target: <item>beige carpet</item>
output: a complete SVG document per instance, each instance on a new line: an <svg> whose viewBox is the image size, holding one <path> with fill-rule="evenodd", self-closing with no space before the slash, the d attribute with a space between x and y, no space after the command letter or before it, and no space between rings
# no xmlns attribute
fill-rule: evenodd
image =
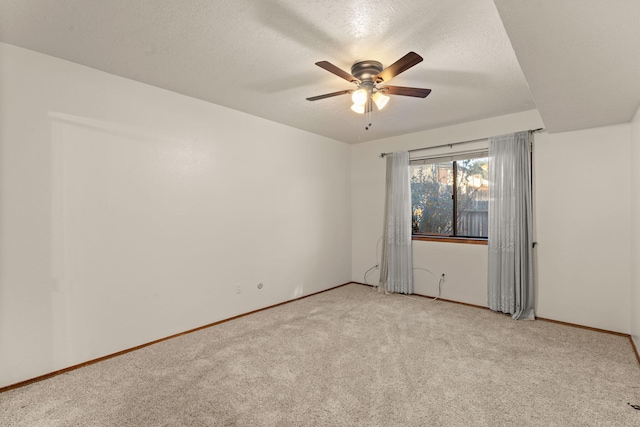
<svg viewBox="0 0 640 427"><path fill-rule="evenodd" d="M640 412L627 404L640 404L640 369L627 338L545 322L513 321L508 317L482 309L412 297L379 294L364 286L352 284L177 338L0 395L0 426L640 426Z"/></svg>

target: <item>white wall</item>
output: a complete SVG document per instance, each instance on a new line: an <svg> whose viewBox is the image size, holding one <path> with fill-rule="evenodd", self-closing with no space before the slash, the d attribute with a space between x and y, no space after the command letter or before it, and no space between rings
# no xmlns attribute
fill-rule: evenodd
<svg viewBox="0 0 640 427"><path fill-rule="evenodd" d="M636 348L640 349L640 170L638 166L640 163L640 107L634 117L631 123L631 154L630 158L631 174L631 201L632 205L631 228L632 249L631 252L631 292L630 296L631 322L630 331L635 344Z"/></svg>
<svg viewBox="0 0 640 427"><path fill-rule="evenodd" d="M631 178L630 165L629 124L622 124L579 131L539 136L535 144L535 177L538 274L537 316L629 334L630 250L630 186Z"/></svg>
<svg viewBox="0 0 640 427"><path fill-rule="evenodd" d="M1 387L225 318L349 282L351 262L350 213L350 148L345 144L208 103L5 44L0 44L0 385ZM242 294L236 294L236 283L242 283Z"/></svg>
<svg viewBox="0 0 640 427"><path fill-rule="evenodd" d="M625 333L629 333L630 249L630 204L628 195L630 191L629 146L629 125L621 125L553 135L537 133L535 139L535 192L536 238L539 243L535 253L537 265L537 316ZM541 127L542 123L536 111L526 112L352 146L352 280L362 282L364 272L377 263L376 246L382 230L382 214L384 203L384 161L378 158L379 153L403 150L468 140ZM442 298L486 306L487 268L487 246L414 241L414 265L432 270L437 275L445 273L448 279L443 288ZM431 295L437 294L437 278L420 271L415 271L416 292ZM377 283L379 270L372 270L367 277L369 283Z"/></svg>
<svg viewBox="0 0 640 427"><path fill-rule="evenodd" d="M543 127L537 111L515 114L391 138L354 145L352 149L352 241L353 255L352 280L362 282L364 273L378 262L380 255L378 241L381 236L384 204L385 161L379 158L379 153L412 149L476 139L518 131ZM414 266L432 271L433 275L421 270L415 270L414 280L416 293L436 296L438 289L438 280L443 272L447 278L442 290L442 298L485 306L487 305L487 246L452 243L413 241ZM372 284L377 283L380 270L374 269L367 276L367 281ZM463 145L465 150L478 145Z"/></svg>

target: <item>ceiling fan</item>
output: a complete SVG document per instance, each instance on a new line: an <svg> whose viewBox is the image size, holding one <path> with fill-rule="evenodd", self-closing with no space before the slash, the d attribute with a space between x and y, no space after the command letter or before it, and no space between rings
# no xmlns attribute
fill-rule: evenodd
<svg viewBox="0 0 640 427"><path fill-rule="evenodd" d="M360 114L372 112L374 102L379 110L387 104L390 95L397 95L424 98L431 93L430 89L382 85L394 77L421 62L423 58L414 52L410 52L383 70L381 62L370 60L356 62L351 68L351 74L326 61L317 62L316 65L356 85L356 89L343 90L307 98L308 102L346 94L352 94L352 110Z"/></svg>

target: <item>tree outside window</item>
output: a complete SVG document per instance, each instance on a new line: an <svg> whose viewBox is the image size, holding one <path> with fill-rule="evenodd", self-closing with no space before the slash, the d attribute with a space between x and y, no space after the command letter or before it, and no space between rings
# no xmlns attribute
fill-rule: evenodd
<svg viewBox="0 0 640 427"><path fill-rule="evenodd" d="M488 157L476 157L466 159L411 165L412 217L413 234L431 236L476 237L486 238L488 229Z"/></svg>

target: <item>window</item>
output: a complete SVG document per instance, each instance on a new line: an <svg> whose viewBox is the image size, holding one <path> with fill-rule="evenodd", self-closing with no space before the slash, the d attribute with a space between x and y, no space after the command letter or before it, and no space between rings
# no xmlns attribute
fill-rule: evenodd
<svg viewBox="0 0 640 427"><path fill-rule="evenodd" d="M412 224L414 236L482 238L486 239L488 234L488 159L486 151L454 157L412 160L410 165L412 202Z"/></svg>

